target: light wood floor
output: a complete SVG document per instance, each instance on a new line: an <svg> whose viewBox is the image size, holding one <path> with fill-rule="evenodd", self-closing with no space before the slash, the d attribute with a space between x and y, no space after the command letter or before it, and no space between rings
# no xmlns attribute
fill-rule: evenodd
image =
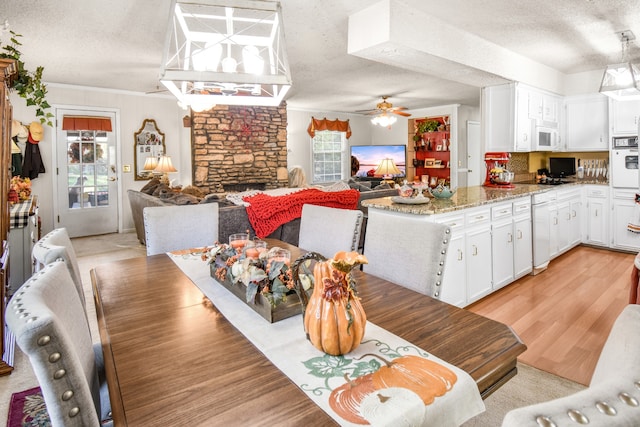
<svg viewBox="0 0 640 427"><path fill-rule="evenodd" d="M584 246L580 246L551 261L549 269L535 276L526 276L468 307L472 311L511 326L529 348L517 359L524 363L585 385L589 383L599 355L614 321L628 302L630 279L635 254L616 252Z"/></svg>

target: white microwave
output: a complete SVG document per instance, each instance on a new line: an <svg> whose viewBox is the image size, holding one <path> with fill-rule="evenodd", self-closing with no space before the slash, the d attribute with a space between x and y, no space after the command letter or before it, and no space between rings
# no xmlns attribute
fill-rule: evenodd
<svg viewBox="0 0 640 427"><path fill-rule="evenodd" d="M533 139L534 145L536 151L551 151L559 149L559 133L557 128L537 126L535 126Z"/></svg>

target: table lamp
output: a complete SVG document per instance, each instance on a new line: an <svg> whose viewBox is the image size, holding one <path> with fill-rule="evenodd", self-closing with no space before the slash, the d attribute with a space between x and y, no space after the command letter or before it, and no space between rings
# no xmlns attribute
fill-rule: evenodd
<svg viewBox="0 0 640 427"><path fill-rule="evenodd" d="M403 173L397 168L392 158L384 158L380 163L374 173L374 175L382 175L383 180L392 185L396 183L392 180L392 175L399 175Z"/></svg>
<svg viewBox="0 0 640 427"><path fill-rule="evenodd" d="M162 173L162 176L160 180L161 184L167 185L168 187L169 183L168 173L173 172L177 172L177 171L172 164L170 156L163 155L159 158L157 166L153 170L153 172L158 173Z"/></svg>

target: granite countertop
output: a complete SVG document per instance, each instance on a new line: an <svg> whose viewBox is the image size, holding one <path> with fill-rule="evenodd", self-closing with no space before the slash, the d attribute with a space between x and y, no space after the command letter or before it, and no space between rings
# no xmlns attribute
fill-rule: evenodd
<svg viewBox="0 0 640 427"><path fill-rule="evenodd" d="M584 184L596 184L609 185L605 182L583 181L571 181L559 186L532 184L515 184L515 188L507 189L476 186L459 188L451 199L438 199L430 197L430 203L420 204L408 204L394 203L390 197L376 198L362 201L362 206L404 213L420 215L428 215L445 213L479 206L513 199L542 192Z"/></svg>

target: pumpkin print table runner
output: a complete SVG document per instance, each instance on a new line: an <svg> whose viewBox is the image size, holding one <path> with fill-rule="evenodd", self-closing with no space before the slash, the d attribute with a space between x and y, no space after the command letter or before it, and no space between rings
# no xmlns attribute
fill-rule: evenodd
<svg viewBox="0 0 640 427"><path fill-rule="evenodd" d="M220 312L280 370L338 423L345 426L369 425L380 426L458 426L470 418L484 411L484 405L474 380L465 372L368 321L362 345L350 353L342 356L330 356L314 348L305 338L301 316L296 316L273 323L268 323L210 276L208 265L196 255L169 255L177 265L216 306Z"/></svg>

